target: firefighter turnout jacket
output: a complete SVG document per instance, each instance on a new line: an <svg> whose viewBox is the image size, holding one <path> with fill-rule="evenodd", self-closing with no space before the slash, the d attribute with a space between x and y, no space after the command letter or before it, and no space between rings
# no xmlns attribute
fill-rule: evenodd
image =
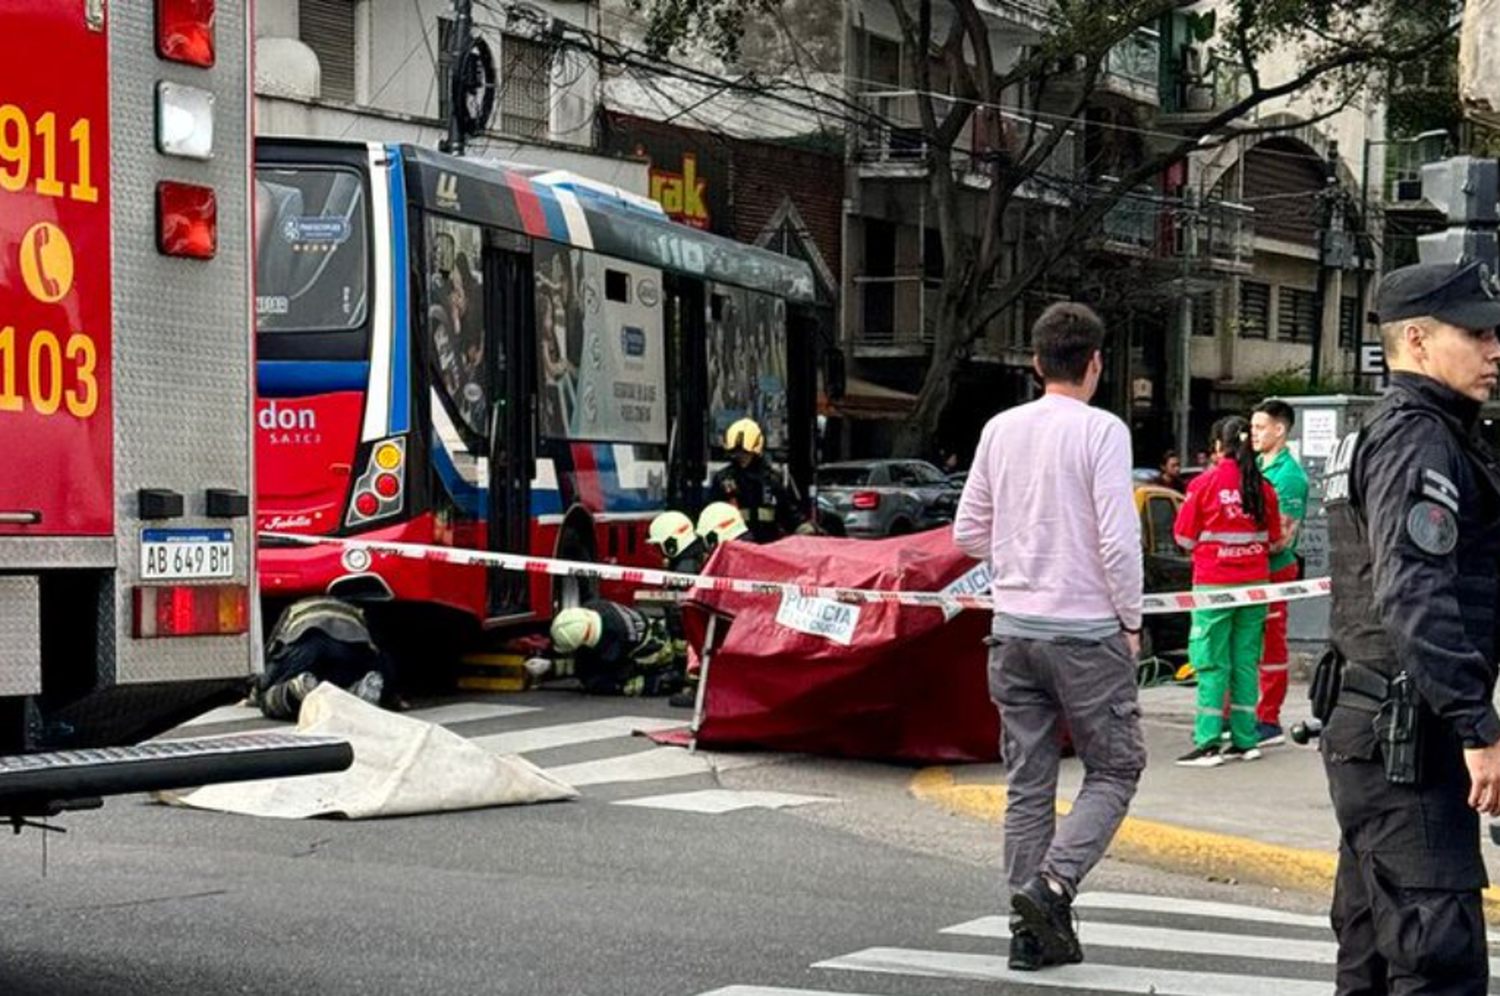
<svg viewBox="0 0 1500 996"><path fill-rule="evenodd" d="M755 543L772 542L795 532L804 520L795 498L781 482L777 470L763 457L757 454L744 466L731 462L714 475L711 482L709 500L730 502L739 509Z"/></svg>

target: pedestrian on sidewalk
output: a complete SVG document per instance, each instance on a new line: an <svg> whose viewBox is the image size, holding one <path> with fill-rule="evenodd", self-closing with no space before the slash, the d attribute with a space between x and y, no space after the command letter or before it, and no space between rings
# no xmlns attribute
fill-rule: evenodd
<svg viewBox="0 0 1500 996"><path fill-rule="evenodd" d="M1392 271L1380 281L1375 302L1391 384L1358 431L1344 438L1327 464L1324 491L1331 540L1332 644L1343 662L1332 709L1320 708L1322 753L1341 838L1331 917L1338 940L1337 996L1432 993L1477 996L1488 992L1488 963L1481 890L1488 882L1480 851L1478 813L1500 815L1500 720L1493 703L1496 680L1497 564L1500 560L1500 481L1493 453L1476 432L1482 406L1495 389L1500 358L1500 287L1485 266L1474 264L1417 264Z"/></svg>
<svg viewBox="0 0 1500 996"><path fill-rule="evenodd" d="M1308 480L1302 467L1285 444L1295 420L1295 410L1283 401L1268 398L1255 408L1250 421L1252 446L1258 456L1258 464L1262 474L1275 490L1279 509L1283 547L1270 558L1270 582L1275 583L1296 581L1299 573L1296 547L1306 507ZM1289 677L1289 653L1287 645L1287 602L1278 600L1267 607L1259 675L1259 696L1256 708L1256 732L1259 745L1265 747L1283 744L1285 740L1280 713L1286 697Z"/></svg>
<svg viewBox="0 0 1500 996"><path fill-rule="evenodd" d="M1139 520L1134 506L1129 429L1116 416L1089 405L1102 375L1103 324L1093 311L1078 303L1055 303L1033 325L1034 366L1046 386L1042 398L998 414L985 425L955 516L953 539L967 554L990 562L995 603L988 674L990 694L999 709L1007 784L1003 855L1012 908L1009 966L1022 971L1078 962L1084 957L1073 925L1072 902L1083 879L1103 855L1127 811L1146 760L1135 675L1141 624L1143 573ZM1085 776L1068 816L1056 819L1061 724L1065 722Z"/></svg>
<svg viewBox="0 0 1500 996"><path fill-rule="evenodd" d="M1191 483L1173 526L1178 544L1191 552L1194 591L1267 582L1271 552L1281 549L1281 524L1275 491L1262 476L1249 441L1249 422L1234 416L1217 422L1219 463ZM1191 611L1190 658L1197 671L1197 701L1192 750L1176 760L1180 766L1212 767L1231 759L1250 760L1260 758L1255 727L1255 712L1266 609L1263 604L1211 606ZM1226 692L1229 704L1230 746L1221 746Z"/></svg>

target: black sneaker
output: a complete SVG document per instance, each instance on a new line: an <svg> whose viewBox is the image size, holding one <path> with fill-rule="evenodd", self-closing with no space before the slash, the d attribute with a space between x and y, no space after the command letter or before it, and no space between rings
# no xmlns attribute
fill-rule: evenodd
<svg viewBox="0 0 1500 996"><path fill-rule="evenodd" d="M1232 745L1223 749L1220 753L1221 758L1226 761L1240 760L1245 761L1251 761L1260 759L1262 754L1258 747L1241 747Z"/></svg>
<svg viewBox="0 0 1500 996"><path fill-rule="evenodd" d="M1215 767L1224 764L1223 750L1217 742L1211 742L1195 748L1174 761L1178 766L1204 767Z"/></svg>
<svg viewBox="0 0 1500 996"><path fill-rule="evenodd" d="M677 692L671 695L668 700L668 704L673 707L680 708L694 708L696 705L696 685Z"/></svg>
<svg viewBox="0 0 1500 996"><path fill-rule="evenodd" d="M1009 969L1016 971L1033 972L1047 966L1040 943L1035 936L1016 918L1012 918L1011 935L1007 962Z"/></svg>
<svg viewBox="0 0 1500 996"><path fill-rule="evenodd" d="M1259 747L1266 747L1283 745L1286 739L1283 728L1278 724L1258 722L1256 732Z"/></svg>
<svg viewBox="0 0 1500 996"><path fill-rule="evenodd" d="M1044 879L1039 876L1033 878L1015 891L1011 897L1012 909L1020 919L1025 930L1034 936L1041 950L1044 965L1059 965L1079 963L1083 960L1083 953L1073 923L1071 900L1050 887Z"/></svg>

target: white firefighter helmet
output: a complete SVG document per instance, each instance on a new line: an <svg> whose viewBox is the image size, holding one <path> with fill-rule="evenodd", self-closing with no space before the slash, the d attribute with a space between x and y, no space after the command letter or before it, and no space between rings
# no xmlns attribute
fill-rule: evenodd
<svg viewBox="0 0 1500 996"><path fill-rule="evenodd" d="M726 502L713 502L706 506L700 514L697 526L697 533L711 549L722 542L735 539L747 532L747 527L738 508Z"/></svg>
<svg viewBox="0 0 1500 996"><path fill-rule="evenodd" d="M659 548L666 558L675 558L697 539L692 520L682 512L674 510L668 510L656 516L651 522L648 529L647 542Z"/></svg>
<svg viewBox="0 0 1500 996"><path fill-rule="evenodd" d="M764 435L759 425L753 419L743 418L733 423L725 432L725 449L732 453L742 451L754 454L762 454L764 447Z"/></svg>
<svg viewBox="0 0 1500 996"><path fill-rule="evenodd" d="M593 647L598 644L602 629L602 619L597 611L580 607L572 607L560 611L551 623L550 634L554 647L560 653L571 654L581 647Z"/></svg>

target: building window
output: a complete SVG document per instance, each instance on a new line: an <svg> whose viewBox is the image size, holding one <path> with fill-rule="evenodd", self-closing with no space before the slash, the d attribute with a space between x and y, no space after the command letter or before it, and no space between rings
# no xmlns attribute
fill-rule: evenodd
<svg viewBox="0 0 1500 996"><path fill-rule="evenodd" d="M1362 338L1363 330L1359 315L1358 299L1351 297L1344 297L1340 299L1339 320L1339 343L1341 348L1350 349L1356 349Z"/></svg>
<svg viewBox="0 0 1500 996"><path fill-rule="evenodd" d="M489 127L503 133L531 139L547 139L550 131L551 81L552 50L545 44L508 34L501 34L499 51L499 91L497 95L497 108ZM452 74L454 21L440 16L439 23L439 117L446 122L450 115L450 79Z"/></svg>
<svg viewBox="0 0 1500 996"><path fill-rule="evenodd" d="M534 139L547 139L549 132L552 49L546 44L507 34L502 37L500 56L499 130L507 134Z"/></svg>
<svg viewBox="0 0 1500 996"><path fill-rule="evenodd" d="M1192 334L1196 336L1211 337L1217 335L1215 299L1213 292L1203 292L1192 295Z"/></svg>
<svg viewBox="0 0 1500 996"><path fill-rule="evenodd" d="M321 84L320 97L327 99L353 103L355 99L355 5L348 0L299 0L299 40L312 49L319 61Z"/></svg>
<svg viewBox="0 0 1500 996"><path fill-rule="evenodd" d="M1241 282L1239 310L1239 334L1241 338L1256 339L1268 339L1270 308L1270 285L1263 283L1245 280Z"/></svg>
<svg viewBox="0 0 1500 996"><path fill-rule="evenodd" d="M1278 314L1278 335L1280 339L1296 342L1311 342L1319 327L1315 292L1283 286L1279 291Z"/></svg>

